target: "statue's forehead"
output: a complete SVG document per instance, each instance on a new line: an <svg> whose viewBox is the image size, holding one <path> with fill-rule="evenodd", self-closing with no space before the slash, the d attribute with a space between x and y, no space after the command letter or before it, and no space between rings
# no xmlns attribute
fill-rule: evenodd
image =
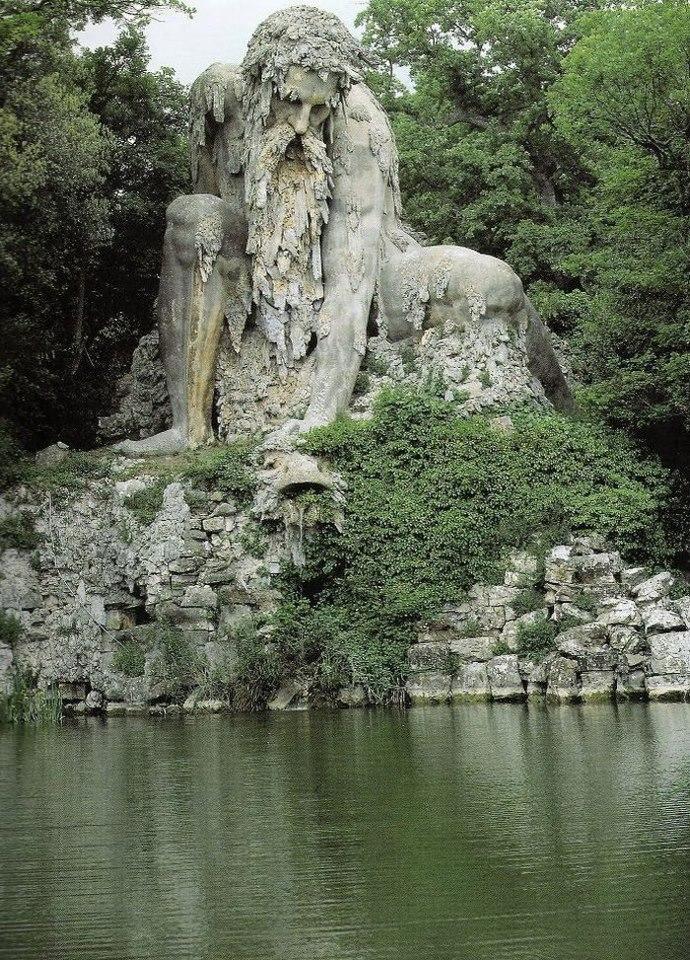
<svg viewBox="0 0 690 960"><path fill-rule="evenodd" d="M334 97L338 89L338 78L336 74L330 73L323 75L296 65L291 65L287 72L283 86L283 96L287 99L292 99L315 103L327 103Z"/></svg>

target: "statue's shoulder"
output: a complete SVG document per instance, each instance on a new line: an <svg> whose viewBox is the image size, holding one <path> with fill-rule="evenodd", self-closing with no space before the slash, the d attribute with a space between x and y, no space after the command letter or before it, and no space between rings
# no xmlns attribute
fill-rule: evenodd
<svg viewBox="0 0 690 960"><path fill-rule="evenodd" d="M205 69L191 85L189 97L191 118L204 117L209 113L217 123L222 123L240 109L243 84L241 69L237 64L215 63Z"/></svg>
<svg viewBox="0 0 690 960"><path fill-rule="evenodd" d="M354 139L361 147L368 148L386 179L397 194L398 188L398 157L394 134L386 112L370 89L362 81L353 85L348 94L345 104L345 118L342 124L342 135L347 138Z"/></svg>
<svg viewBox="0 0 690 960"><path fill-rule="evenodd" d="M392 135L386 112L368 86L362 82L358 82L351 87L345 102L345 111L348 121L350 120L372 126L385 128Z"/></svg>

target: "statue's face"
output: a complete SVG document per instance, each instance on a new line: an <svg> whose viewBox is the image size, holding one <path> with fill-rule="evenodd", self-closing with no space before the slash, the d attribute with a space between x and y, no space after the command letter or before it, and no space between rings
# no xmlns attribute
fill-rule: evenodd
<svg viewBox="0 0 690 960"><path fill-rule="evenodd" d="M338 77L330 73L324 81L317 73L292 65L287 72L284 97L280 98L275 96L272 105L272 114L275 123L288 123L299 136L310 130L317 132L329 115L331 109L329 104L338 92Z"/></svg>

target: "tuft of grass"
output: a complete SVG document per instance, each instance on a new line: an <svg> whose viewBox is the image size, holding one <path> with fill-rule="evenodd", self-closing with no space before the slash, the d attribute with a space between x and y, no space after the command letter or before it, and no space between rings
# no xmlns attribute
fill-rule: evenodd
<svg viewBox="0 0 690 960"><path fill-rule="evenodd" d="M0 521L0 550L12 548L20 550L34 550L39 544L41 539L34 526L34 521L31 515L23 511L6 515Z"/></svg>
<svg viewBox="0 0 690 960"><path fill-rule="evenodd" d="M62 700L58 691L52 689L44 690L38 688L36 678L28 671L15 670L11 678L10 691L0 699L0 721L16 725L29 724L58 724L62 716Z"/></svg>
<svg viewBox="0 0 690 960"><path fill-rule="evenodd" d="M356 378L353 390L353 397L363 396L367 393L371 387L371 376L366 370L360 370Z"/></svg>
<svg viewBox="0 0 690 960"><path fill-rule="evenodd" d="M114 670L122 673L126 676L134 678L144 676L146 657L146 649L141 642L133 638L123 641L113 655L112 665Z"/></svg>
<svg viewBox="0 0 690 960"><path fill-rule="evenodd" d="M521 590L511 606L518 617L537 610L545 606L545 601L544 597L535 587Z"/></svg>
<svg viewBox="0 0 690 960"><path fill-rule="evenodd" d="M524 656L542 656L554 649L554 642L559 630L557 625L543 617L533 623L519 625L517 633L517 652Z"/></svg>
<svg viewBox="0 0 690 960"><path fill-rule="evenodd" d="M169 482L167 478L162 477L155 480L153 484L128 496L124 501L124 505L136 518L141 524L150 525L162 508L165 489Z"/></svg>
<svg viewBox="0 0 690 960"><path fill-rule="evenodd" d="M20 621L16 617L9 613L0 610L0 644L6 645L13 648L23 634L23 627Z"/></svg>

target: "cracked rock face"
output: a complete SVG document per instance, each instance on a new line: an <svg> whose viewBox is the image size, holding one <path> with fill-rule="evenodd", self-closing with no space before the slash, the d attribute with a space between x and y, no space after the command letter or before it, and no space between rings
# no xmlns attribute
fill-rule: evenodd
<svg viewBox="0 0 690 960"><path fill-rule="evenodd" d="M501 702L541 698L553 703L591 703L617 700L690 700L690 597L670 598L679 590L672 573L664 572L650 576L645 568L627 568L619 554L596 537L582 537L553 548L546 557L542 607L516 617L514 605L519 607L521 591L533 588L537 567L535 558L515 552L508 560L504 587L475 585L464 603L448 606L434 622L420 625L417 643L410 648L407 693L412 702L489 699ZM550 624L555 638L538 651L525 647L524 634L539 624ZM482 636L471 636L480 624Z"/></svg>

